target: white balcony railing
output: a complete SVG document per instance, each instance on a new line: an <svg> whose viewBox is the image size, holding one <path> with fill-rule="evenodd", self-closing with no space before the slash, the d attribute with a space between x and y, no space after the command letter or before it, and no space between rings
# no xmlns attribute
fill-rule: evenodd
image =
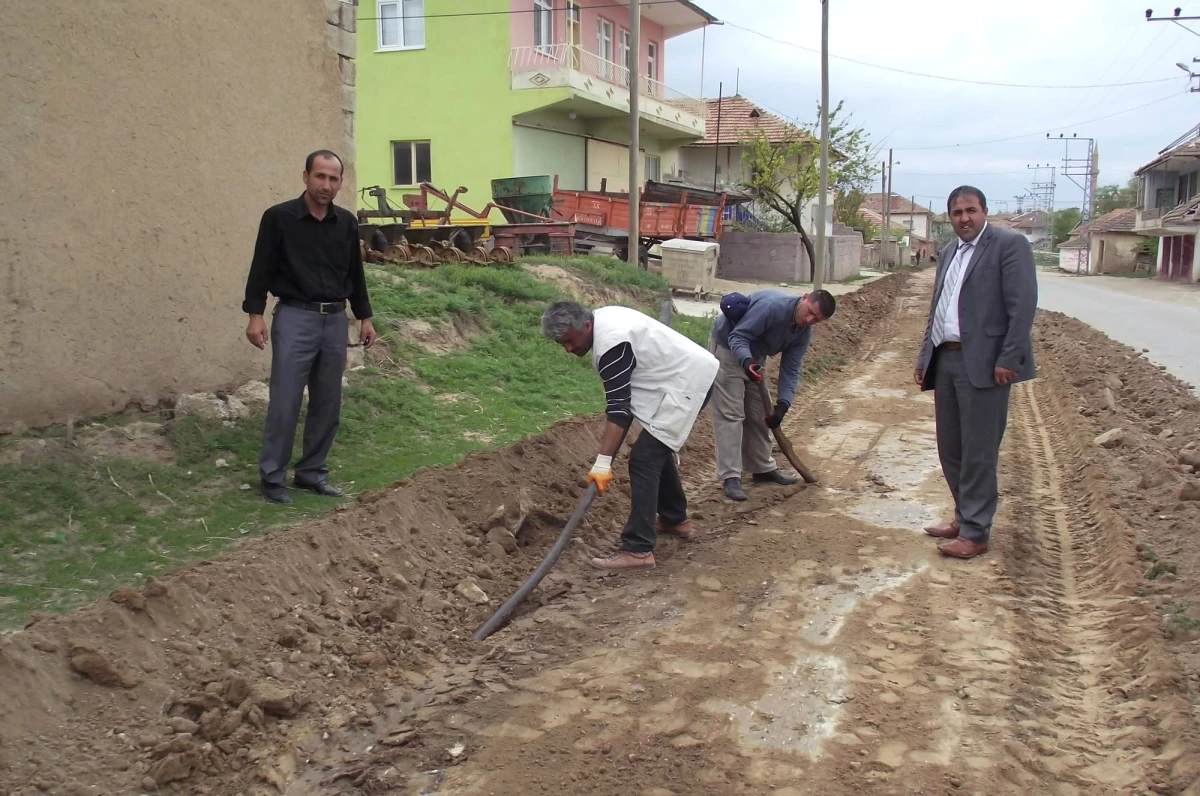
<svg viewBox="0 0 1200 796"><path fill-rule="evenodd" d="M579 46L564 44L512 48L510 55L510 70L514 75L546 70L569 69L627 89L630 81L629 71L625 66L603 58ZM642 75L638 80L641 87L640 95L652 98L694 114L703 114L701 101L670 88L660 81Z"/></svg>

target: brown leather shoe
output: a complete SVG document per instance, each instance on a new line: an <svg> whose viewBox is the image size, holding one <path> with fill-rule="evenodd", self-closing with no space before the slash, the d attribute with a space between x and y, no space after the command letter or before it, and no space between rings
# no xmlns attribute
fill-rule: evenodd
<svg viewBox="0 0 1200 796"><path fill-rule="evenodd" d="M594 558L590 561L594 567L606 570L623 570L652 569L656 566L654 557L652 552L642 553L635 553L630 551L622 550L602 558Z"/></svg>
<svg viewBox="0 0 1200 796"><path fill-rule="evenodd" d="M963 537L959 537L953 540L938 545L938 551L944 555L960 559L970 559L988 552L988 543L978 543Z"/></svg>
<svg viewBox="0 0 1200 796"><path fill-rule="evenodd" d="M958 537L960 532L960 525L957 521L953 521L947 525L937 526L929 526L924 528L924 531L931 536L944 539L954 539Z"/></svg>
<svg viewBox="0 0 1200 796"><path fill-rule="evenodd" d="M660 517L656 522L655 530L657 534L671 536L683 541L691 540L693 534L693 527L690 519L683 522L677 525L665 525Z"/></svg>

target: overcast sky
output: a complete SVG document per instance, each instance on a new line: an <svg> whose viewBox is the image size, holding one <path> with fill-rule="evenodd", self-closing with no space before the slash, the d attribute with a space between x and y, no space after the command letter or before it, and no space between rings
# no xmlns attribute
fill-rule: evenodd
<svg viewBox="0 0 1200 796"><path fill-rule="evenodd" d="M1200 122L1200 94L1188 94L1188 77L1175 65L1200 55L1200 37L1171 22L1146 22L1147 6L1159 17L1181 4L1184 15L1200 15L1200 0L1162 4L1145 0L1010 0L1002 4L967 3L944 0L830 0L830 105L842 99L876 144L895 148L894 191L927 206L942 204L950 189L961 183L975 184L988 195L991 212L1017 208L1013 197L1027 192L1034 178L1026 165L1049 164L1058 167L1056 206L1078 206L1082 191L1061 173L1064 144L1044 138L1046 133L1095 137L1100 155L1100 184L1121 183L1165 146ZM732 24L820 52L820 4L815 0L697 0L701 6L729 25L707 29L703 95L716 98L719 82L732 95L740 68L740 94L770 109L806 121L813 118L820 93L820 56L738 29ZM698 31L671 41L667 48L667 84L677 90L699 97L702 35ZM902 74L840 60L835 55L889 67L966 80L1060 86L1162 81L1141 85L1088 89L1015 88L967 84ZM1083 157L1085 145L1077 144L1071 157ZM1183 23L1200 33L1200 22ZM1038 175L1048 182L1048 168Z"/></svg>

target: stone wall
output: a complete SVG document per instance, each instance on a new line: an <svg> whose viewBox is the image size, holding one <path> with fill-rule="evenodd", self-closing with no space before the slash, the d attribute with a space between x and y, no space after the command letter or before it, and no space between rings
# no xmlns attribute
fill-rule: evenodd
<svg viewBox="0 0 1200 796"><path fill-rule="evenodd" d="M88 3L49 0L33 7L20 3L0 3L0 173L6 177L0 205L0 433L64 421L69 414L88 415L157 403L191 391L226 389L266 373L270 354L257 351L244 339L245 317L239 306L259 220L266 206L300 195L304 156L316 148L332 148L347 159L347 173L339 204L354 207L354 5L333 0L219 0L187 3L152 0Z"/></svg>
<svg viewBox="0 0 1200 796"><path fill-rule="evenodd" d="M792 233L728 232L722 234L718 274L721 278L735 280L753 280L771 282L800 282L809 281L810 263L800 235ZM836 281L852 277L858 273L862 252L862 239L859 233L850 231L827 239L827 249L825 281Z"/></svg>

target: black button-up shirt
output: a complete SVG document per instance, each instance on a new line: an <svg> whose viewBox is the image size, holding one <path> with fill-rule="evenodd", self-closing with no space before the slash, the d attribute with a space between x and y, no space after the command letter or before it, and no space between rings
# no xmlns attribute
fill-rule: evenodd
<svg viewBox="0 0 1200 796"><path fill-rule="evenodd" d="M324 219L318 220L310 212L302 195L296 199L276 205L265 211L261 221L242 308L247 314L264 314L268 291L278 298L312 302L334 302L348 299L355 318L362 320L372 316L366 285L359 241L357 220L351 212L331 203Z"/></svg>

